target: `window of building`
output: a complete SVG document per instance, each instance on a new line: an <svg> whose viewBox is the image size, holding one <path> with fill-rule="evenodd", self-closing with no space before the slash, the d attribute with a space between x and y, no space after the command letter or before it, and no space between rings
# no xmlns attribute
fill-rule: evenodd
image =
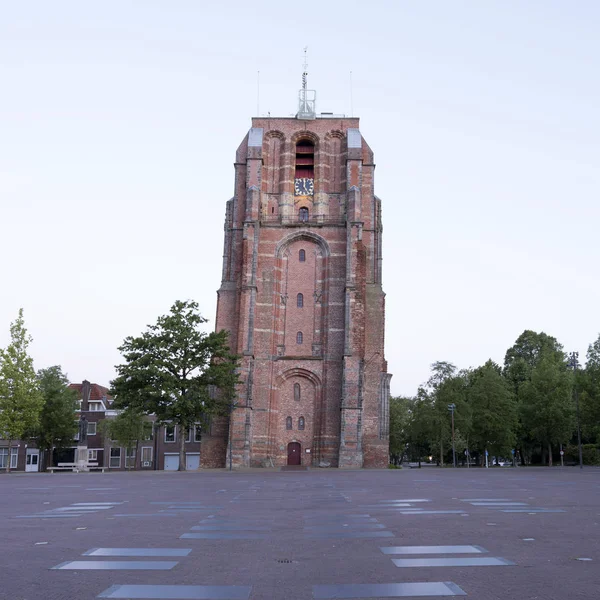
<svg viewBox="0 0 600 600"><path fill-rule="evenodd" d="M12 447L10 455L10 469L17 469L18 465L18 448ZM8 460L8 448L0 448L0 469L6 469Z"/></svg>
<svg viewBox="0 0 600 600"><path fill-rule="evenodd" d="M290 416L289 415L286 419L286 430L292 430L293 426L292 417Z"/></svg>
<svg viewBox="0 0 600 600"><path fill-rule="evenodd" d="M98 460L97 450L88 450L88 461L94 462Z"/></svg>
<svg viewBox="0 0 600 600"><path fill-rule="evenodd" d="M307 222L309 219L309 209L305 207L301 207L299 210L299 221L303 222Z"/></svg>
<svg viewBox="0 0 600 600"><path fill-rule="evenodd" d="M89 405L89 410L92 411L100 411L101 409L101 403L99 402L90 402Z"/></svg>
<svg viewBox="0 0 600 600"><path fill-rule="evenodd" d="M188 427L190 428L186 428L186 437L185 442L187 443L191 443L192 439L193 429L193 427Z"/></svg>
<svg viewBox="0 0 600 600"><path fill-rule="evenodd" d="M125 467L128 468L135 468L136 460L136 448L134 447L126 451L125 463Z"/></svg>
<svg viewBox="0 0 600 600"><path fill-rule="evenodd" d="M199 424L195 425L195 430L194 441L197 442L201 442L201 425L197 425Z"/></svg>
<svg viewBox="0 0 600 600"><path fill-rule="evenodd" d="M121 447L110 447L110 455L109 468L120 468L121 464Z"/></svg>
<svg viewBox="0 0 600 600"><path fill-rule="evenodd" d="M172 443L176 441L176 429L174 425L166 425L165 428L165 443Z"/></svg>
<svg viewBox="0 0 600 600"><path fill-rule="evenodd" d="M87 435L90 436L96 435L97 431L97 423L95 422L88 422L87 425Z"/></svg>
<svg viewBox="0 0 600 600"><path fill-rule="evenodd" d="M304 298L302 293L298 293L297 296L297 307L299 308L303 308L303 300Z"/></svg>
<svg viewBox="0 0 600 600"><path fill-rule="evenodd" d="M299 252L299 262L305 262L306 258L306 253L304 249L300 249Z"/></svg>
<svg viewBox="0 0 600 600"><path fill-rule="evenodd" d="M5 469L7 468L8 456L8 448L0 448L0 469ZM11 463L11 467L12 469L12 465Z"/></svg>
<svg viewBox="0 0 600 600"><path fill-rule="evenodd" d="M301 388L299 383L295 383L294 386L294 400L299 401L300 401L301 397Z"/></svg>
<svg viewBox="0 0 600 600"><path fill-rule="evenodd" d="M143 427L143 440L146 441L152 441L154 438L154 427L152 422L144 422Z"/></svg>
<svg viewBox="0 0 600 600"><path fill-rule="evenodd" d="M314 180L315 146L310 140L300 140L296 145L295 176L295 178L309 179Z"/></svg>
<svg viewBox="0 0 600 600"><path fill-rule="evenodd" d="M301 332L297 332L296 341L298 345L301 345L303 342L303 333Z"/></svg>
<svg viewBox="0 0 600 600"><path fill-rule="evenodd" d="M301 416L298 421L298 429L300 430L304 430L305 428L305 421L304 417Z"/></svg>
<svg viewBox="0 0 600 600"><path fill-rule="evenodd" d="M142 447L142 467L146 467L151 466L153 454L153 448L151 447Z"/></svg>

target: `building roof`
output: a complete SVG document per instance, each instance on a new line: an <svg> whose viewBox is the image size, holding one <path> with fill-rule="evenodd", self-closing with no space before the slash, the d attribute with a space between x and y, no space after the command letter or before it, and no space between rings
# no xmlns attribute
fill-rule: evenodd
<svg viewBox="0 0 600 600"><path fill-rule="evenodd" d="M100 401L104 399L108 400L108 402L112 402L113 398L109 393L109 389L107 387L94 383L90 383L90 401ZM68 386L72 389L77 390L79 398L83 397L82 396L82 391L83 383L73 383Z"/></svg>

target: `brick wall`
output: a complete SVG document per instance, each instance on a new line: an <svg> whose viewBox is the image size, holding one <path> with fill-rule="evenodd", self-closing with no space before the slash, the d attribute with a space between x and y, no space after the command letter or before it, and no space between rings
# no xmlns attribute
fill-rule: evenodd
<svg viewBox="0 0 600 600"><path fill-rule="evenodd" d="M381 424L387 417L383 332L384 313L381 283L381 225L380 202L373 194L373 153L361 137L348 148L347 129L358 130L359 119L331 119L304 121L293 119L254 119L252 135L246 136L236 154L235 195L226 206L223 282L218 293L217 329L230 330L232 349L242 356L237 401L231 421L231 454L235 466L286 465L290 441L301 443L303 464L354 467L387 465L387 428ZM314 196L294 196L295 143L306 138L314 144L315 158ZM223 450L227 447L229 429L225 427L203 443L203 455L211 454L205 464L220 466L224 461ZM299 221L299 208L308 209L308 222ZM291 417L292 429L286 427L286 418ZM294 385L300 386L300 396L294 394ZM304 429L299 429L299 418L304 419ZM302 249L306 260L299 260Z"/></svg>

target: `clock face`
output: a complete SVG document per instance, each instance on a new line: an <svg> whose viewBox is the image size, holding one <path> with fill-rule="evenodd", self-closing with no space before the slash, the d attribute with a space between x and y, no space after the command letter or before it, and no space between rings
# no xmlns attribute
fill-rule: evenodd
<svg viewBox="0 0 600 600"><path fill-rule="evenodd" d="M313 195L314 191L314 180L311 178L295 178L295 195L302 196Z"/></svg>

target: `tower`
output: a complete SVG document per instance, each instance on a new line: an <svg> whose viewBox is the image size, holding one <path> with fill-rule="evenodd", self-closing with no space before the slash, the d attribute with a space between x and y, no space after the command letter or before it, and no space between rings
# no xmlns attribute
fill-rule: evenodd
<svg viewBox="0 0 600 600"><path fill-rule="evenodd" d="M224 462L224 452L218 460L214 449L226 447L234 466L268 466L291 465L353 467L385 467L388 463L389 415L389 376L384 355L384 294L382 288L382 235L381 202L374 194L374 155L360 133L359 119L315 111L315 92L307 89L305 71L296 118L256 117L236 153L234 194L226 206L222 280L218 295L216 328L229 330L232 350L240 356L240 383L229 426L212 430L212 453L206 458L216 464Z"/></svg>

